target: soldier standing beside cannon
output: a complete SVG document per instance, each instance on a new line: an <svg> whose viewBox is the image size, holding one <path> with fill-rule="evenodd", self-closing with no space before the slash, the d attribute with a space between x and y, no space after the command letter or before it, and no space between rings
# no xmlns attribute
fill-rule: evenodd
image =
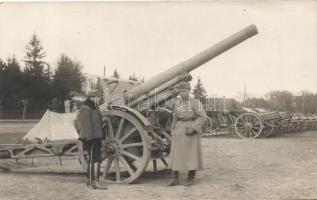
<svg viewBox="0 0 317 200"><path fill-rule="evenodd" d="M202 105L199 101L193 98L189 95L191 88L189 82L181 82L175 88L180 91L179 96L173 105L173 115L172 132L171 149L169 166L173 171L173 177L172 181L167 185L172 186L179 185L179 171L188 171L188 175L187 182L183 185L188 186L193 185L196 171L202 169L202 158L201 147L200 134L207 118L206 114Z"/></svg>
<svg viewBox="0 0 317 200"><path fill-rule="evenodd" d="M83 144L83 151L87 153L88 157L87 178L87 185L93 189L99 188L102 189L107 189L106 185L101 183L99 180L100 171L101 153L101 149L103 134L101 123L101 116L97 108L95 102L91 99L98 96L98 91L89 91L88 94L88 98L84 96L76 96L72 98L76 105L77 109L79 109L75 122L75 126L79 134L79 140L81 140Z"/></svg>

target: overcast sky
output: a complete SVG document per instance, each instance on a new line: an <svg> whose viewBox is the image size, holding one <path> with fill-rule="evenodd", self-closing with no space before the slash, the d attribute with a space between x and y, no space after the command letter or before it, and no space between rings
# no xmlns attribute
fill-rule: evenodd
<svg viewBox="0 0 317 200"><path fill-rule="evenodd" d="M25 53L24 49L32 34L36 33L41 41L47 53L46 61L55 67L58 59L62 53L81 62L84 67L83 71L87 73L102 75L104 66L106 66L106 75L111 75L114 69L118 70L121 77L126 78L133 73L147 80L157 74L192 56L251 24L258 26L259 34L246 41L205 64L192 72L194 78L192 85L196 83L199 75L210 97L215 92L217 96L236 97L243 92L245 82L247 86L247 92L255 96L260 96L271 90L288 90L298 94L301 90L317 91L317 3L312 1L266 1L264 2L147 2L59 3L1 3L0 8L0 58L4 59L10 55L15 54L20 63Z"/></svg>

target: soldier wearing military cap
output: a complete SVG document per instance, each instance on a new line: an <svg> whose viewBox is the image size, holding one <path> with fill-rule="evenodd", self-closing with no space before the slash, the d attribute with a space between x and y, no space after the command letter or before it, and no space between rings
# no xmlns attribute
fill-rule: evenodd
<svg viewBox="0 0 317 200"><path fill-rule="evenodd" d="M87 153L87 158L88 163L87 172L87 186L89 186L93 189L97 188L101 188L106 189L106 185L99 181L100 170L101 154L101 149L102 139L104 135L101 124L102 122L101 116L93 99L99 94L97 91L89 91L87 95L78 95L73 97L72 99L75 103L78 110L77 117L75 121L75 126L79 134L79 140L81 140L83 144L83 151Z"/></svg>
<svg viewBox="0 0 317 200"><path fill-rule="evenodd" d="M191 88L189 82L182 82L175 86L178 91L179 89L179 97L175 101L173 105L173 117L172 130L171 151L170 155L169 166L173 171L173 178L169 185L170 186L174 186L179 184L179 171L187 171L188 175L187 182L183 185L188 186L193 185L196 171L202 169L202 157L201 148L200 133L202 133L203 127L207 118L205 111L200 101L195 99L189 95Z"/></svg>

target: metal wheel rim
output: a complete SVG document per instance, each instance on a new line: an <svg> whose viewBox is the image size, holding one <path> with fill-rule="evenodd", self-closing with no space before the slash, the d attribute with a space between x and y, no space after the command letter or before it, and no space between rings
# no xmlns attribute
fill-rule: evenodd
<svg viewBox="0 0 317 200"><path fill-rule="evenodd" d="M263 127L263 123L261 119L257 114L253 113L244 113L237 117L235 124L235 130L238 136L245 139L253 139L259 137L262 131ZM248 123L248 127L251 122L252 126L256 121L259 124L256 124L256 129L252 127L250 129L246 127L246 123Z"/></svg>
<svg viewBox="0 0 317 200"><path fill-rule="evenodd" d="M149 149L149 137L144 129L143 125L134 117L126 112L117 110L112 110L103 115L103 128L107 129L108 133L108 137L103 141L103 156L101 164L101 177L108 182L113 183L130 183L137 179L145 170L151 157L151 153ZM112 130L111 134L111 127L104 124L112 123L115 117L120 119L119 126L117 130ZM135 142L131 143L125 143L126 140L133 135L139 135L142 141ZM142 154L141 156L133 154L126 149L133 148L142 147ZM115 153L109 153L110 146L115 149ZM131 129L123 127L125 123L133 127ZM131 163L130 160L137 163L137 166ZM112 177L108 176L112 173ZM129 176L122 176L127 174ZM123 134L124 130L126 132Z"/></svg>

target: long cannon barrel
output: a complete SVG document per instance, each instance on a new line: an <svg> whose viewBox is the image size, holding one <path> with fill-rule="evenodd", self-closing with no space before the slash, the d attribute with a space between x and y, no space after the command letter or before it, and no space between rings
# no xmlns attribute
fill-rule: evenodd
<svg viewBox="0 0 317 200"><path fill-rule="evenodd" d="M255 25L251 25L236 33L220 42L209 48L192 57L184 62L182 62L167 70L157 75L151 79L138 86L137 86L126 92L124 96L126 100L132 97L137 97L143 94L147 93L163 84L164 83L183 73L188 73L203 64L231 48L253 36L257 34L257 29Z"/></svg>

